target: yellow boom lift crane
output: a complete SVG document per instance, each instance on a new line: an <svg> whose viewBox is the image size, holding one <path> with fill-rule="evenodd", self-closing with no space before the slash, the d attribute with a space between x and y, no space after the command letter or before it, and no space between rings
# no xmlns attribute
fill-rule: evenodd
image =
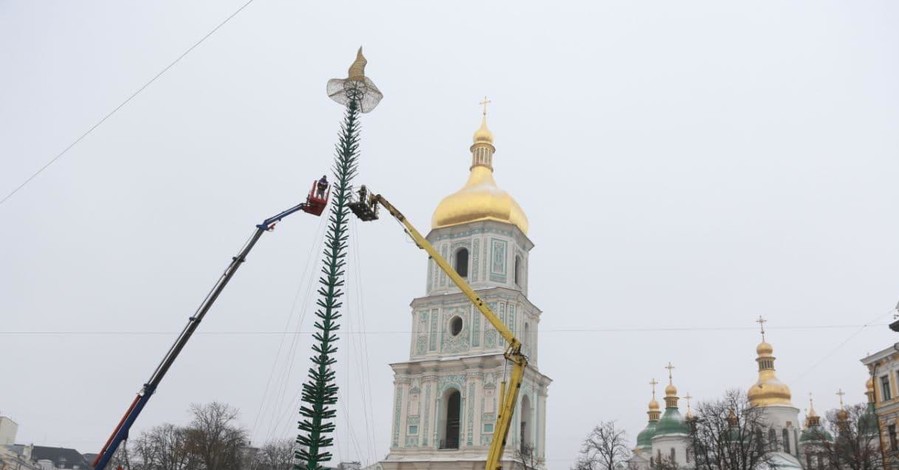
<svg viewBox="0 0 899 470"><path fill-rule="evenodd" d="M503 355L512 366L508 384L501 382L500 391L501 402L497 416L493 436L486 463L486 470L502 470L501 462L525 369L528 363L527 357L521 352L521 343L511 331L455 270L415 228L396 207L379 194L370 194L365 186L360 187L357 200L349 204L350 209L363 221L378 220L378 205L382 206L404 227L406 232L421 249L425 250L428 254L497 331L508 344Z"/></svg>

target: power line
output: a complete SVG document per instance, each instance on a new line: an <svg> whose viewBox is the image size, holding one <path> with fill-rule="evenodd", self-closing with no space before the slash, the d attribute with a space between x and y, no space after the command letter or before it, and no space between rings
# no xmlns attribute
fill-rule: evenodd
<svg viewBox="0 0 899 470"><path fill-rule="evenodd" d="M22 183L8 194L0 201L0 206L33 180L39 175L63 156L72 148L85 138L106 121L175 65L213 34L248 6L255 0L249 0L226 18L169 64L153 77L97 122L49 161L30 176Z"/></svg>
<svg viewBox="0 0 899 470"><path fill-rule="evenodd" d="M542 329L539 334L552 333L627 333L650 332L685 332L758 330L754 327L740 326L726 326L690 327L615 327ZM126 336L141 336L174 335L176 331L132 331L125 330L113 331L91 330L20 330L18 331L0 331L0 336L113 336L117 335ZM264 330L248 331L235 331L197 331L194 335L217 336L262 336L285 335L304 335L313 334L311 330L303 331ZM771 327L767 330L790 330L799 331L806 330L867 328L873 326L886 326L888 323L867 323L862 325L856 324L828 325L810 325ZM365 330L345 331L341 330L341 335L380 335L411 334L411 330Z"/></svg>
<svg viewBox="0 0 899 470"><path fill-rule="evenodd" d="M869 322L858 327L859 328L844 340L823 356L815 363L798 376L800 380L826 361L854 338L867 328L871 326L879 326L888 325L885 323L873 323L885 317L894 313L896 309L892 309L873 318Z"/></svg>

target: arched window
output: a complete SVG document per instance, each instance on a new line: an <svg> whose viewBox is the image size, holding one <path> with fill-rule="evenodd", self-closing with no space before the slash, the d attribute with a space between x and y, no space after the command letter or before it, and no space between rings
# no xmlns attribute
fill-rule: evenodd
<svg viewBox="0 0 899 470"><path fill-rule="evenodd" d="M516 255L514 262L514 280L515 284L521 286L522 282L521 263L521 257Z"/></svg>
<svg viewBox="0 0 899 470"><path fill-rule="evenodd" d="M439 444L439 448L444 449L458 449L460 440L461 397L460 391L452 389L446 394L444 400L444 406L441 413L442 421L442 425L439 429L442 435Z"/></svg>
<svg viewBox="0 0 899 470"><path fill-rule="evenodd" d="M775 429L774 428L770 428L768 434L768 445L769 449L774 450L776 450L778 446L777 445L777 434Z"/></svg>
<svg viewBox="0 0 899 470"><path fill-rule="evenodd" d="M533 410L528 396L524 396L521 401L520 418L520 449L523 455L533 450L533 443L531 437L531 428L529 425L531 415Z"/></svg>
<svg viewBox="0 0 899 470"><path fill-rule="evenodd" d="M468 273L469 256L469 252L466 248L462 248L457 250L455 254L455 270L461 277L466 278Z"/></svg>
<svg viewBox="0 0 899 470"><path fill-rule="evenodd" d="M783 447L783 451L788 454L790 453L790 445L789 432L787 429L783 429L782 431Z"/></svg>

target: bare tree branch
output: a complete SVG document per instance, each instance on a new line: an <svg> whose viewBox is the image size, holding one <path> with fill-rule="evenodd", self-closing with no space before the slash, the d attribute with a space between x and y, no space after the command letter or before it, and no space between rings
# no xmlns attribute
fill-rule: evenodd
<svg viewBox="0 0 899 470"><path fill-rule="evenodd" d="M614 421L606 421L596 426L583 442L580 455L572 470L615 470L621 465L625 465L630 456L629 443L625 431L617 428Z"/></svg>
<svg viewBox="0 0 899 470"><path fill-rule="evenodd" d="M831 410L826 414L828 427L833 436L833 441L824 441L819 443L833 468L857 470L880 470L883 466L883 460L881 451L878 424L875 416L867 417L867 404L858 404L847 407L841 414L841 410Z"/></svg>
<svg viewBox="0 0 899 470"><path fill-rule="evenodd" d="M690 448L697 470L754 470L763 464L770 463L769 451L775 449L776 442L769 442L765 430L769 428L762 408L751 406L744 392L737 390L730 390L719 400L698 403L694 412L694 417L690 422Z"/></svg>
<svg viewBox="0 0 899 470"><path fill-rule="evenodd" d="M190 452L195 455L202 465L203 470L226 470L240 468L242 457L242 449L248 442L247 433L235 423L239 411L226 404L215 402L205 405L192 404L191 409L194 416L192 421L187 430L188 443Z"/></svg>

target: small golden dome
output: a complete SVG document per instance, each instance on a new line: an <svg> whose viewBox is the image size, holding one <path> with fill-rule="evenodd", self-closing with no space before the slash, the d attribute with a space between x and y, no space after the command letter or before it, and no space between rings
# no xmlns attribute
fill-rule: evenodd
<svg viewBox="0 0 899 470"><path fill-rule="evenodd" d="M654 397L649 403L648 407L650 411L656 411L660 410L660 406L658 402Z"/></svg>
<svg viewBox="0 0 899 470"><path fill-rule="evenodd" d="M677 387L672 384L670 384L665 387L665 392L666 396L676 396L677 394Z"/></svg>
<svg viewBox="0 0 899 470"><path fill-rule="evenodd" d="M473 142L476 144L480 143L493 144L494 140L493 134L487 126L486 120L486 116L483 116L480 128L473 134Z"/></svg>
<svg viewBox="0 0 899 470"><path fill-rule="evenodd" d="M848 421L849 417L849 413L846 409L841 409L837 411L836 415L837 419L839 422L843 422Z"/></svg>
<svg viewBox="0 0 899 470"><path fill-rule="evenodd" d="M440 228L483 220L492 220L515 225L526 235L529 227L527 217L517 202L505 191L498 187L493 177L492 157L495 150L493 143L493 133L487 128L485 116L480 127L474 134L474 143L471 147L472 163L468 180L462 189L446 197L440 202L432 216L432 229Z"/></svg>
<svg viewBox="0 0 899 470"><path fill-rule="evenodd" d="M728 409L728 414L726 420L729 426L736 427L739 423L739 419L736 414L733 408Z"/></svg>
<svg viewBox="0 0 899 470"><path fill-rule="evenodd" d="M760 356L766 355L764 356L773 355L773 346L767 342L763 341L757 347L757 354Z"/></svg>

